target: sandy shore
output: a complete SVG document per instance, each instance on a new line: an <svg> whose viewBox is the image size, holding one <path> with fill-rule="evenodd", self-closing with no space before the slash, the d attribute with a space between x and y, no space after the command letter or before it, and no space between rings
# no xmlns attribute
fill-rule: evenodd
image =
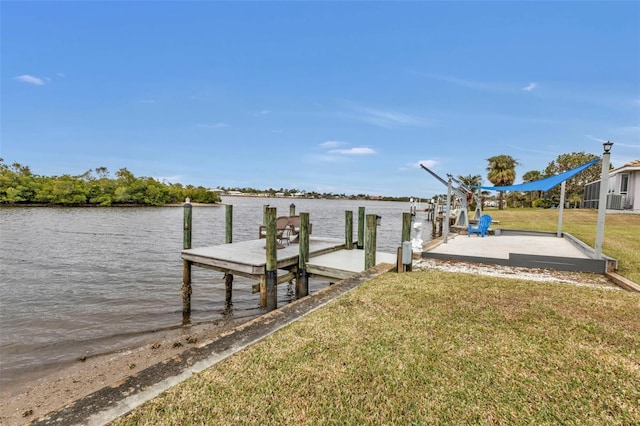
<svg viewBox="0 0 640 426"><path fill-rule="evenodd" d="M147 338L140 346L108 355L94 357L71 365L31 381L24 382L9 390L3 389L0 393L0 425L23 425L107 386L114 386L131 376L151 366L176 356L194 345L212 341L252 318L246 318L241 320L233 320L220 324L200 325L169 331ZM546 270L483 265L425 259L414 260L414 270L435 268L448 271L541 281L609 289L615 291L619 289L602 275L564 272Z"/></svg>
<svg viewBox="0 0 640 426"><path fill-rule="evenodd" d="M141 339L141 345L110 354L92 357L72 364L34 379L25 381L0 392L0 424L7 426L26 424L50 412L73 402L106 386L111 386L151 366L180 354L194 345L213 340L244 322L250 321L253 317L230 321L224 323L199 325L159 333Z"/></svg>

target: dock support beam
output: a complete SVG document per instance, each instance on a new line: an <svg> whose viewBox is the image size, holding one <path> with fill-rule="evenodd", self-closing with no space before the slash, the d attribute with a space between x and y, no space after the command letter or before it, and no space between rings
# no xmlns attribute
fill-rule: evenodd
<svg viewBox="0 0 640 426"><path fill-rule="evenodd" d="M300 225L299 248L299 255L298 272L296 280L296 299L304 297L308 295L308 277L306 268L309 257L309 213L302 212L300 215Z"/></svg>
<svg viewBox="0 0 640 426"><path fill-rule="evenodd" d="M358 214L358 230L357 249L364 249L365 231L365 207L359 207Z"/></svg>
<svg viewBox="0 0 640 426"><path fill-rule="evenodd" d="M348 251L353 249L353 211L345 211L345 247Z"/></svg>
<svg viewBox="0 0 640 426"><path fill-rule="evenodd" d="M268 207L265 212L266 236L266 257L264 290L261 285L261 305L266 307L267 311L271 311L277 309L277 261L276 220L276 207ZM264 306L262 304L264 298Z"/></svg>
<svg viewBox="0 0 640 426"><path fill-rule="evenodd" d="M182 287L183 309L183 314L190 314L191 310L191 296L192 292L191 279L191 262L183 259L183 280ZM192 220L192 206L188 197L184 205L183 224L183 249L191 249Z"/></svg>
<svg viewBox="0 0 640 426"><path fill-rule="evenodd" d="M377 220L377 215L366 215L366 226L365 249L365 263L364 270L374 267L376 263L376 250Z"/></svg>

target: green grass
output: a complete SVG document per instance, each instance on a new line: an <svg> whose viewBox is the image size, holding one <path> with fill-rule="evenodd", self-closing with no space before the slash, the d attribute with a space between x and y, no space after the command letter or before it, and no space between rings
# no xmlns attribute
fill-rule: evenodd
<svg viewBox="0 0 640 426"><path fill-rule="evenodd" d="M618 260L618 273L635 282L640 284L640 214L607 214L605 221L603 248L603 253ZM556 231L558 223L558 210L542 209L509 209L505 210L489 210L485 213L490 214L494 220L498 220L500 228L546 231ZM585 209L564 209L562 230L573 235L591 247L595 246L597 211Z"/></svg>
<svg viewBox="0 0 640 426"><path fill-rule="evenodd" d="M614 290L607 290L459 274L429 270L402 274L386 273L241 352L173 388L112 424L116 425L311 424L448 424L623 425L640 424L640 294Z"/></svg>

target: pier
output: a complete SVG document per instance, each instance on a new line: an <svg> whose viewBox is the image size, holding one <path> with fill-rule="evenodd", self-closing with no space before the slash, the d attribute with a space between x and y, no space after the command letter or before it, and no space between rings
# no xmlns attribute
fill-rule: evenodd
<svg viewBox="0 0 640 426"><path fill-rule="evenodd" d="M308 279L313 278L333 283L353 276L372 267L387 263L390 270L396 268L399 255L395 253L376 252L376 233L379 217L375 215L364 215L364 208L359 208L358 241L353 244L353 212L345 211L345 239L309 236L311 227L309 213L301 213L296 217L293 208L289 213L299 224L299 229L294 230L297 236L295 243L283 238L281 230L276 228L276 209L264 206L264 224L260 229L265 231L264 238L237 242L232 242L231 216L232 206L227 206L226 225L227 239L225 244L191 248L191 204L187 201L184 206L184 248L180 255L183 261L183 314L190 314L192 289L191 270L193 266L211 269L225 274L226 298L227 305L231 304L233 279L235 275L255 280L258 284L253 287L260 292L260 306L271 310L276 309L277 285L296 281L296 299L308 295Z"/></svg>

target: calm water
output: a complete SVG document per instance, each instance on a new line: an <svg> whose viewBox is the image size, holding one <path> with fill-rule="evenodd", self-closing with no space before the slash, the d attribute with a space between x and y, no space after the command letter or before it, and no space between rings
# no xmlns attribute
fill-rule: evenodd
<svg viewBox="0 0 640 426"><path fill-rule="evenodd" d="M83 356L120 350L159 330L183 327L181 290L182 266L181 262L183 209L178 207L156 208L0 208L0 314L1 322L0 345L0 384L7 387L28 374L45 371ZM401 238L402 213L409 211L409 203L228 197L222 201L233 205L233 241L254 239L262 219L263 205L267 203L277 208L278 215L288 215L290 203L296 203L296 212L309 212L314 236L344 238L344 211L351 210L354 215L354 241L357 236L358 207L364 206L366 213L381 215L382 222L378 229L377 250L395 253ZM191 323L215 323L228 318L252 318L265 312L259 307L259 294L251 294L251 282L235 276L232 312L225 311L224 274L194 267ZM193 247L222 244L225 237L225 207L197 207L193 208ZM286 286L278 286L279 306L291 301ZM328 283L312 282L310 292L324 288Z"/></svg>

